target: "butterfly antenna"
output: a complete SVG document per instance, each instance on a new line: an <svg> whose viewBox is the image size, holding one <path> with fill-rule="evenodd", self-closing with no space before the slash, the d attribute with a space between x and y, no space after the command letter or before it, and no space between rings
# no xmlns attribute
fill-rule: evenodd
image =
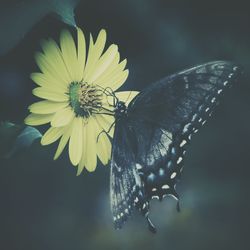
<svg viewBox="0 0 250 250"><path fill-rule="evenodd" d="M132 93L132 92L131 90L125 102L126 104L129 99Z"/></svg>
<svg viewBox="0 0 250 250"><path fill-rule="evenodd" d="M98 87L102 89L102 90L105 95L113 97L116 101L117 103L119 101L116 95L115 96L115 92L111 89L113 88L108 87L104 88L102 86L98 85L97 84Z"/></svg>
<svg viewBox="0 0 250 250"><path fill-rule="evenodd" d="M116 95L115 96L115 92L111 89L113 88L107 87L107 90L108 88L110 92L112 97L116 100L117 103L119 101Z"/></svg>
<svg viewBox="0 0 250 250"><path fill-rule="evenodd" d="M109 89L109 87L104 88L101 86L97 84L96 86L98 86L103 92L105 94L109 96L112 95L112 94Z"/></svg>

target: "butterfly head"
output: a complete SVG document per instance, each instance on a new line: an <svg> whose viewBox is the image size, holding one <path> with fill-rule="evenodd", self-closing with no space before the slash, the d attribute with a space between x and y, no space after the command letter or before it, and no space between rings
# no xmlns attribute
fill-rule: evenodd
<svg viewBox="0 0 250 250"><path fill-rule="evenodd" d="M116 103L115 110L115 114L116 118L120 118L126 116L127 114L127 107L125 103L126 102L119 101Z"/></svg>

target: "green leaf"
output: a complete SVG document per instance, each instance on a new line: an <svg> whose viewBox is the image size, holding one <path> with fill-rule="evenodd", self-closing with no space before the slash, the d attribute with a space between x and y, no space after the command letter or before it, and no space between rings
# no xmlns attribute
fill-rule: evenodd
<svg viewBox="0 0 250 250"><path fill-rule="evenodd" d="M0 24L0 31L1 35L0 44L0 56L4 55L18 44L25 36L28 31L33 28L34 25L42 19L47 17L47 15L56 13L55 17L56 16L63 22L67 24L72 26L76 26L74 14L74 10L77 4L81 0L38 0L34 1L26 0L20 1L6 1L6 4L0 7L0 15L1 19Z"/></svg>
<svg viewBox="0 0 250 250"><path fill-rule="evenodd" d="M42 134L36 129L30 126L18 125L14 124L10 122L1 122L0 125L0 157L9 158L19 152L31 146L35 140L41 138Z"/></svg>
<svg viewBox="0 0 250 250"><path fill-rule="evenodd" d="M80 0L51 0L50 3L54 12L57 13L61 20L65 23L72 26L76 26L74 11L75 6L76 6L79 1Z"/></svg>

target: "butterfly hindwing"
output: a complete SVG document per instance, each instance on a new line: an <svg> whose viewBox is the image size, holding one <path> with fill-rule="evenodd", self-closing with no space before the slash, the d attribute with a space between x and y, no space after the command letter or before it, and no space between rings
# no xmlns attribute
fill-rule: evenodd
<svg viewBox="0 0 250 250"><path fill-rule="evenodd" d="M114 138L113 143L111 163L110 186L111 209L112 211L115 228L121 228L123 224L131 213L134 207L140 209L143 214L146 215L148 208L148 203L145 198L144 193L144 187L141 180L136 167L134 148L136 142L133 141L134 136L132 131L130 131L128 124L124 121L120 120L116 125Z"/></svg>
<svg viewBox="0 0 250 250"><path fill-rule="evenodd" d="M185 149L180 146L178 137L169 132L162 128L157 127L154 123L145 122L137 129L138 147L138 151L136 157L136 166L143 183L144 184L145 194L148 200L155 198L160 200L167 195L171 195L177 199L179 198L175 190L175 185L178 179L179 180L183 165L183 160Z"/></svg>

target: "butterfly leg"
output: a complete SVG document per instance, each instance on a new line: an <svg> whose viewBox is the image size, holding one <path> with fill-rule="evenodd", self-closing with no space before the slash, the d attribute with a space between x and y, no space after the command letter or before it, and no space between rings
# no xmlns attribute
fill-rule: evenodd
<svg viewBox="0 0 250 250"><path fill-rule="evenodd" d="M105 133L109 138L109 134L111 130L115 123L115 120L110 126L108 130L109 131L104 130L104 129L98 134L97 139L97 143L99 139L99 138L102 133Z"/></svg>

